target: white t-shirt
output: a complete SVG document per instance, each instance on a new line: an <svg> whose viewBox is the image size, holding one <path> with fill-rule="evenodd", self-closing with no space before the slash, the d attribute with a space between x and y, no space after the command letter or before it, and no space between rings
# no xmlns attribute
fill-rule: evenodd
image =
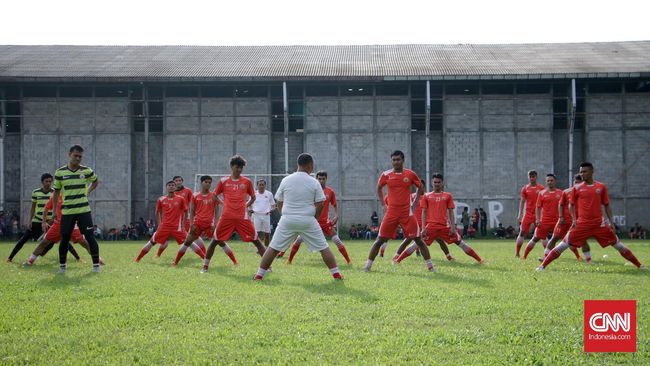
<svg viewBox="0 0 650 366"><path fill-rule="evenodd" d="M282 215L301 216L309 216L313 217L315 214L315 208L314 203L324 201L326 198L319 182L314 178L304 172L295 172L282 180L275 196L275 200L283 202Z"/></svg>
<svg viewBox="0 0 650 366"><path fill-rule="evenodd" d="M253 212L257 214L268 214L271 210L272 206L275 205L275 201L273 195L270 191L266 190L262 193L256 190L255 193L256 200L254 202L252 206Z"/></svg>

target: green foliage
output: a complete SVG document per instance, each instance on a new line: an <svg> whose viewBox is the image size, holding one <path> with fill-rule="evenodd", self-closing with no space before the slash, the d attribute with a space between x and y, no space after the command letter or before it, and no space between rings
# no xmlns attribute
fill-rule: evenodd
<svg viewBox="0 0 650 366"><path fill-rule="evenodd" d="M627 264L614 249L594 247L594 264L579 263L568 250L542 274L534 272L542 246L537 247L526 263L515 259L513 241L490 241L470 243L488 263L480 266L453 245L450 249L457 261L448 263L436 245L430 247L439 273L428 273L422 259L413 256L399 265L392 265L389 258L377 258L372 273L362 273L370 243L362 240L347 243L354 263L348 268L333 246L346 281L334 282L319 256L301 248L292 266L280 258L262 283L251 281L260 261L249 244L231 243L241 265L234 267L220 249L216 250L209 273L199 274L201 260L189 250L177 269L169 266L178 249L171 244L160 260L154 257L156 246L138 265L132 262L144 243L102 243L101 250L107 264L99 275L90 272L89 256L82 254L85 263L70 263L66 275L57 275L57 248L28 269L16 264L0 263L0 364L253 364L492 364L567 365L596 364L650 364L650 274ZM638 299L637 327L638 349L637 354L586 354L582 352L583 299ZM627 243L642 262L650 262L650 243L636 241ZM0 257L5 258L13 246L0 243ZM27 258L34 245L27 245L15 260ZM391 255L398 244L395 240L388 249Z"/></svg>

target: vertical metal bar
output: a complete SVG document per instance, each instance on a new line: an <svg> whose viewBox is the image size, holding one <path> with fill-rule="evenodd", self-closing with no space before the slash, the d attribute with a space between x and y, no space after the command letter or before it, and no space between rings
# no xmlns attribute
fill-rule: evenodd
<svg viewBox="0 0 650 366"><path fill-rule="evenodd" d="M430 126L431 104L430 86L430 82L428 79L426 82L426 93L425 116L425 147L426 151L425 156L426 161L425 178L425 188L427 192L430 190L430 175L431 177L430 168Z"/></svg>
<svg viewBox="0 0 650 366"><path fill-rule="evenodd" d="M148 105L148 90L146 85L143 85L143 112L145 117L144 120L144 168L145 172L144 177L144 197L145 213L147 218L151 217L150 211L149 198L149 177L150 173L149 166L149 130L150 132Z"/></svg>
<svg viewBox="0 0 650 366"><path fill-rule="evenodd" d="M283 103L284 125L284 150L285 170L285 174L289 174L289 133L288 135L289 127L289 115L288 104L287 87L287 83L283 82Z"/></svg>
<svg viewBox="0 0 650 366"><path fill-rule="evenodd" d="M569 125L568 134L568 165L569 187L571 187L573 180L573 159L574 139L574 135L575 119L577 99L576 98L576 86L575 79L571 79L571 105Z"/></svg>
<svg viewBox="0 0 650 366"><path fill-rule="evenodd" d="M5 210L5 176L4 178L5 171L4 148L4 140L6 132L6 120L5 113L6 109L5 98L5 94L4 89L0 89L0 125L1 123L0 132L0 210ZM25 182L21 182L21 191L24 190L22 186Z"/></svg>

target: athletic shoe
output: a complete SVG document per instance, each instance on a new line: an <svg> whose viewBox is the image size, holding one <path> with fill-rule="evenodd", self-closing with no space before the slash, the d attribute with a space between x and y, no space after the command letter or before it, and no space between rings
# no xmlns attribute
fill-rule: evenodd
<svg viewBox="0 0 650 366"><path fill-rule="evenodd" d="M262 281L263 279L263 277L259 275L256 274L253 278L253 281Z"/></svg>
<svg viewBox="0 0 650 366"><path fill-rule="evenodd" d="M60 274L64 274L66 272L66 268L64 267L60 267L57 273Z"/></svg>
<svg viewBox="0 0 650 366"><path fill-rule="evenodd" d="M437 273L437 271L436 267L431 267L430 269L429 267L429 272L433 273Z"/></svg>
<svg viewBox="0 0 650 366"><path fill-rule="evenodd" d="M537 272L541 272L545 270L546 269L542 266L538 266L536 269Z"/></svg>
<svg viewBox="0 0 650 366"><path fill-rule="evenodd" d="M367 273L371 271L371 269L367 267L363 267L362 271Z"/></svg>
<svg viewBox="0 0 650 366"><path fill-rule="evenodd" d="M7 258L6 261L6 263L12 263L12 259Z"/></svg>
<svg viewBox="0 0 650 366"><path fill-rule="evenodd" d="M200 271L200 273L207 273L208 271L208 266L204 265Z"/></svg>
<svg viewBox="0 0 650 366"><path fill-rule="evenodd" d="M100 273L101 269L102 268L98 265L93 265L92 270L93 273Z"/></svg>

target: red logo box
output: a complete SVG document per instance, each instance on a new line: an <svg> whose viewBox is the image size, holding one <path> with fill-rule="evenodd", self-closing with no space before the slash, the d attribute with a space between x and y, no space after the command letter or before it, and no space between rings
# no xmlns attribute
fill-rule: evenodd
<svg viewBox="0 0 650 366"><path fill-rule="evenodd" d="M636 300L584 300L584 352L636 352Z"/></svg>

